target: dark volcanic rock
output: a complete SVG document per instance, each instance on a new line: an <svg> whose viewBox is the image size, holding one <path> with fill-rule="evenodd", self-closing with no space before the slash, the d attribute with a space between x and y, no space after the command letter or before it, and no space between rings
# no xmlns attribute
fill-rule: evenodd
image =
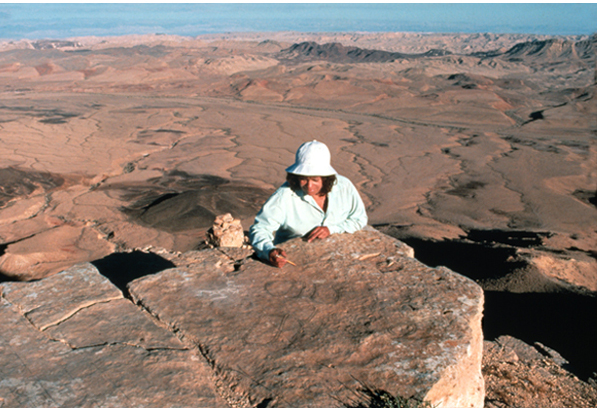
<svg viewBox="0 0 597 408"><path fill-rule="evenodd" d="M421 54L406 54L395 52L391 52L380 50L371 50L348 46L337 43L320 44L313 42L303 42L292 46L280 52L281 58L290 58L302 60L325 60L333 62L350 63L377 63L390 62L402 59L416 58L421 57L434 57L452 54L449 51L433 49Z"/></svg>
<svg viewBox="0 0 597 408"><path fill-rule="evenodd" d="M185 231L194 229L211 227L217 215L225 213L231 213L237 218L245 219L253 217L272 192L251 186L237 183L215 176L206 175L194 176L178 171L168 173L163 177L151 180L151 185L142 187L127 185L112 185L106 188L109 195L113 194L120 195L124 200L132 203L122 210L135 222L145 226L171 232Z"/></svg>
<svg viewBox="0 0 597 408"><path fill-rule="evenodd" d="M8 202L16 197L27 196L37 191L50 191L64 184L64 179L57 175L47 173L39 172L26 171L13 168L4 168L0 170L0 207L4 206Z"/></svg>

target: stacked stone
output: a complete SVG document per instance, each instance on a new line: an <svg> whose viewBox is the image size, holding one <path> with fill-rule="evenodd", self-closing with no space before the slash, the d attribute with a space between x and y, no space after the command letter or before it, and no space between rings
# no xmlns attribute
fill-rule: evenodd
<svg viewBox="0 0 597 408"><path fill-rule="evenodd" d="M241 247L245 245L246 241L240 219L235 219L229 212L216 217L213 226L208 233L209 243L215 247Z"/></svg>

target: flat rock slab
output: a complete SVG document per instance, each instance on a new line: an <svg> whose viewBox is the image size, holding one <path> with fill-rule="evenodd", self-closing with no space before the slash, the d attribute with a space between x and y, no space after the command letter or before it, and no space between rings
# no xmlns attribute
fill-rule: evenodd
<svg viewBox="0 0 597 408"><path fill-rule="evenodd" d="M3 285L2 296L11 303L16 304L31 323L41 330L65 320L82 309L100 303L123 298L122 292L107 279L101 275L92 264L83 264L45 279L28 283L8 283Z"/></svg>
<svg viewBox="0 0 597 408"><path fill-rule="evenodd" d="M13 282L0 284L0 407L30 408L137 407L194 407L228 407L214 391L211 371L201 355L183 343L167 329L160 326L145 312L134 305L90 264L81 264L46 279L34 282Z"/></svg>
<svg viewBox="0 0 597 408"><path fill-rule="evenodd" d="M240 263L214 249L203 251L202 261L168 270L130 282L129 289L135 301L196 345L213 367L218 388L234 405L257 407L356 407L371 403L365 389L407 398L424 399L439 407L483 407L484 386L481 370L483 339L481 327L483 292L474 282L445 268L429 268L412 258L412 250L400 242L376 231L367 230L351 234L340 234L309 244L299 239L281 245L296 266L288 265L279 270L251 257Z"/></svg>

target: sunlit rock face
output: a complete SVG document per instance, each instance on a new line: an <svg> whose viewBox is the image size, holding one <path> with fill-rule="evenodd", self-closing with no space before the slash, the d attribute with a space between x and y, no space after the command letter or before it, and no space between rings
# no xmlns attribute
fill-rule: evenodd
<svg viewBox="0 0 597 408"><path fill-rule="evenodd" d="M572 406L582 408L591 408L597 404L597 389L594 378L589 383L581 381L577 376L571 374L564 368L570 363L556 351L538 342L532 345L507 335L499 337L493 341L484 341L483 373L486 380L487 398L485 408L510 407L530 408L537 407L555 407Z"/></svg>
<svg viewBox="0 0 597 408"><path fill-rule="evenodd" d="M209 243L214 246L219 247L234 247L238 248L248 243L244 235L243 227L239 219L234 219L230 213L217 216L212 227L208 232Z"/></svg>
<svg viewBox="0 0 597 408"><path fill-rule="evenodd" d="M329 239L309 244L298 239L283 245L295 264L279 269L263 263L242 248L218 248L182 253L163 253L162 264L174 267L130 281L126 298L116 285L115 264L105 261L97 264L104 276L92 264L81 264L42 280L31 282L6 282L0 285L1 306L0 362L3 368L0 393L6 406L37 407L60 401L60 407L114 406L181 407L269 406L274 407L344 407L369 406L376 394L427 401L441 407L483 407L484 389L481 367L483 340L481 325L483 295L481 289L471 281L444 268L429 268L415 260L409 247L372 229L351 234L332 235Z"/></svg>
<svg viewBox="0 0 597 408"><path fill-rule="evenodd" d="M367 400L364 386L407 398L419 398L444 407L483 407L484 387L480 370L483 338L481 328L483 292L475 283L444 268L429 268L412 258L412 249L372 229L351 234L334 235L323 241L309 244L299 239L287 242L282 246L295 264L278 269L253 258L236 260L214 249L201 252L202 260L133 281L128 287L135 301L197 346L213 367L218 383L237 404L255 406L268 401L278 407L346 406Z"/></svg>
<svg viewBox="0 0 597 408"><path fill-rule="evenodd" d="M32 408L43 407L88 408L102 406L115 408L137 406L157 408L170 406L191 407L228 407L215 391L212 384L212 374L207 364L194 348L190 347L123 296L122 292L118 289L91 264L82 264L37 282L11 282L0 285L0 326L0 364L2 371L0 382L0 402L2 406Z"/></svg>

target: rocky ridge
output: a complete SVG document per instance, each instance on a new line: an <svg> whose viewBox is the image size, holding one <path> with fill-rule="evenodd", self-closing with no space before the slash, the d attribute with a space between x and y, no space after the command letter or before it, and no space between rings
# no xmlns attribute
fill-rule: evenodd
<svg viewBox="0 0 597 408"><path fill-rule="evenodd" d="M339 43L320 44L313 42L305 42L303 43L295 44L288 48L280 51L281 57L285 59L296 59L300 58L301 61L314 60L321 60L344 63L377 63L392 62L399 59L420 58L450 55L451 52L443 50L430 50L422 54L408 54L375 50L369 50L356 47L346 47Z"/></svg>
<svg viewBox="0 0 597 408"><path fill-rule="evenodd" d="M444 268L429 268L412 258L412 250L405 245L373 230L333 236L314 245L296 239L283 245L298 267L277 270L251 257L245 248L211 249L180 254L162 253L175 267L131 281L127 287L134 304L91 264L82 264L37 282L11 282L0 284L3 328L0 346L3 375L0 386L4 407L39 407L135 406L330 407L373 406L372 396L382 392L443 407L483 407L484 388L481 373L482 338L481 325L483 293L473 282Z"/></svg>
<svg viewBox="0 0 597 408"><path fill-rule="evenodd" d="M182 406L225 407L219 397L210 387L210 371L195 350L182 342L172 333L159 325L148 315L135 306L91 264L81 264L46 279L29 283L7 283L0 285L0 315L3 329L0 334L0 356L2 371L0 382L0 406L5 407L114 407L148 406L157 407L171 406L173 401Z"/></svg>
<svg viewBox="0 0 597 408"><path fill-rule="evenodd" d="M597 405L597 383L593 380L589 383L583 382L566 370L567 361L555 351L538 342L533 346L510 336L501 336L494 341L484 341L483 371L486 387L486 397L485 408L518 407L516 408L557 407L591 408Z"/></svg>
<svg viewBox="0 0 597 408"><path fill-rule="evenodd" d="M403 59L413 59L456 55L476 57L484 59L500 57L508 61L531 61L535 63L542 62L552 62L565 60L569 62L574 59L590 61L595 55L591 45L594 40L585 39L577 41L565 39L555 39L539 40L535 40L519 43L506 50L498 50L481 51L470 53L460 53L456 54L446 49L429 49L421 53L411 53L393 52L376 49L366 49L353 46L346 46L340 43L331 43L321 44L314 42L307 42L297 43L279 52L282 59L300 59L300 61L312 61L321 60L339 63L383 63L392 62Z"/></svg>

